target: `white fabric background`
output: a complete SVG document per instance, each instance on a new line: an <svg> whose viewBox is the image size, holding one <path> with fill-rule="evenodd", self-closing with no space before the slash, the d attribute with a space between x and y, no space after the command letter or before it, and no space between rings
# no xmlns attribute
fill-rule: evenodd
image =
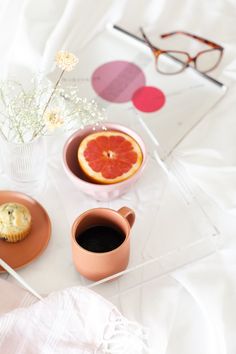
<svg viewBox="0 0 236 354"><path fill-rule="evenodd" d="M136 293L121 299L120 306L124 315L137 320L151 328L151 337L154 354L236 354L236 243L235 239L236 223L235 219L236 195L236 140L235 117L236 73L236 34L235 30L236 8L236 0L175 0L136 0L118 1L66 0L36 1L2 0L0 4L0 44L1 56L0 77L15 76L25 79L33 72L40 70L49 72L52 65L55 51L62 48L79 53L95 32L100 30L108 21L116 22L120 18L124 26L136 30L140 24L150 31L160 33L180 29L199 34L225 46L225 55L219 68L214 72L214 76L228 85L229 90L223 100L209 115L206 124L201 126L203 130L194 134L194 139L183 146L179 152L191 176L209 196L216 206L213 217L225 239L224 248L214 255L176 272L169 276L155 281L146 286L142 292L142 302Z"/></svg>

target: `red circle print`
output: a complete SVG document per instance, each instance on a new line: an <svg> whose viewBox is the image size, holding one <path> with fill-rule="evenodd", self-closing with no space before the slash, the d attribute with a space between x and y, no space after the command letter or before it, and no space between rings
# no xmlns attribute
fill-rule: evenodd
<svg viewBox="0 0 236 354"><path fill-rule="evenodd" d="M162 107L165 103L165 96L163 92L159 89L151 86L144 86L135 91L135 92L132 97L132 101L134 106L139 110L143 112L148 112L146 113L154 112L162 108Z"/></svg>
<svg viewBox="0 0 236 354"><path fill-rule="evenodd" d="M130 101L133 95L137 89L145 85L146 82L144 73L137 65L127 61L112 61L104 64L100 66L93 72L92 76L91 81L93 88L98 95L104 99L110 102L117 103L124 103Z"/></svg>

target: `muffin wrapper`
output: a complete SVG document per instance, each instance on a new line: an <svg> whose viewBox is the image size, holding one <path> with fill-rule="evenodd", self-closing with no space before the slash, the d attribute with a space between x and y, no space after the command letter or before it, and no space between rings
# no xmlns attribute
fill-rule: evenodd
<svg viewBox="0 0 236 354"><path fill-rule="evenodd" d="M31 224L27 229L21 232L19 232L15 234L3 234L3 232L0 236L0 239L4 239L7 242L14 243L22 240L28 236L31 228Z"/></svg>

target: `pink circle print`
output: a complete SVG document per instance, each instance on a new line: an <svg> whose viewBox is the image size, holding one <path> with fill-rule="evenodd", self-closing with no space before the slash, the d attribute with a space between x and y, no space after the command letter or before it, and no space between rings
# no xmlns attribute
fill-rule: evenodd
<svg viewBox="0 0 236 354"><path fill-rule="evenodd" d="M100 66L95 70L92 76L92 84L93 88L98 95L104 99L110 102L117 103L123 103L127 102L131 100L135 92L141 87L145 85L145 76L142 70L138 66L133 63L126 61L111 61Z"/></svg>
<svg viewBox="0 0 236 354"><path fill-rule="evenodd" d="M159 89L155 87L149 86L145 86L140 88L134 93L134 94L132 98L133 105L139 110L143 112L149 113L154 112L162 108L162 107L165 103L165 96L163 92Z"/></svg>

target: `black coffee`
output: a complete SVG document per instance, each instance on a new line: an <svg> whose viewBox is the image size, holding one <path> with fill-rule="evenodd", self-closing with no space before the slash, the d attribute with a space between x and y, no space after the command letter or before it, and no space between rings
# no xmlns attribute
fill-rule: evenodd
<svg viewBox="0 0 236 354"><path fill-rule="evenodd" d="M108 226L93 226L80 234L76 236L76 240L79 245L85 249L94 252L100 253L104 252L108 252L118 247L123 243L125 239L125 235L118 229Z"/></svg>

